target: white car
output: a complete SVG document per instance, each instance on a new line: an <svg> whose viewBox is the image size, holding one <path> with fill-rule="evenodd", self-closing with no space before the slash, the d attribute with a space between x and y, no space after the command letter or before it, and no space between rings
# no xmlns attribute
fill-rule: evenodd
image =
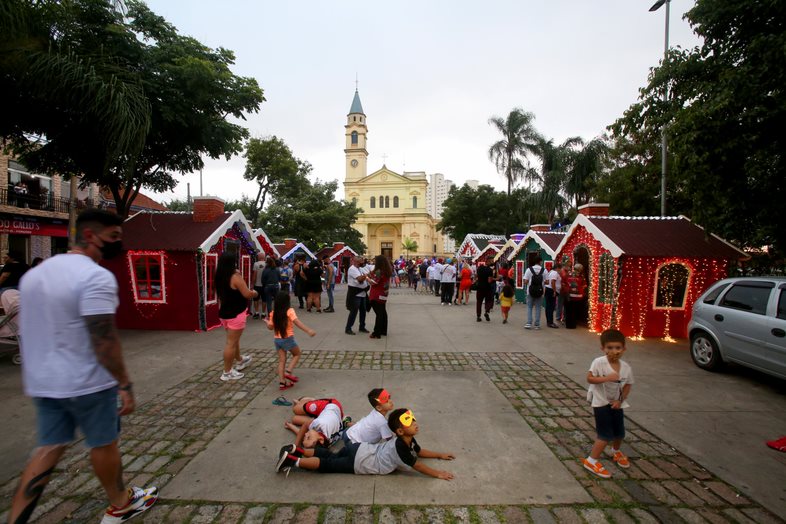
<svg viewBox="0 0 786 524"><path fill-rule="evenodd" d="M786 278L774 277L742 277L722 280L710 287L694 304L692 318L688 326L691 358L698 367L708 370L716 370L725 362L733 362L786 380Z"/></svg>

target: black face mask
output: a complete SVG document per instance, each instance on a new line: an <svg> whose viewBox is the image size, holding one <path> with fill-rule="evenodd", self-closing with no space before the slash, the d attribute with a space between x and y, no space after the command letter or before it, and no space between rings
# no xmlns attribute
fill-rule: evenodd
<svg viewBox="0 0 786 524"><path fill-rule="evenodd" d="M122 241L118 240L113 242L104 241L103 240L103 245L99 248L102 254L102 258L106 260L111 259L119 255L122 251Z"/></svg>

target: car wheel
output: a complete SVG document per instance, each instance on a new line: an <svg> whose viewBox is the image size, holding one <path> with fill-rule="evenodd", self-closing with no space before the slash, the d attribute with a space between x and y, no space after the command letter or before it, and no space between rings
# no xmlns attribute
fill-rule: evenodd
<svg viewBox="0 0 786 524"><path fill-rule="evenodd" d="M717 370L722 366L723 361L716 343L707 333L700 331L691 336L691 356L694 363L699 367L706 370Z"/></svg>

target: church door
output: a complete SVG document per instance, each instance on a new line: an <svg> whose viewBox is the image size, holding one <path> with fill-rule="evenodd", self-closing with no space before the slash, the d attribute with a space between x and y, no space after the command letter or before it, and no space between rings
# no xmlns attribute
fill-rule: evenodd
<svg viewBox="0 0 786 524"><path fill-rule="evenodd" d="M393 254L393 243L391 242L381 242L381 255L389 259L390 260L392 260Z"/></svg>

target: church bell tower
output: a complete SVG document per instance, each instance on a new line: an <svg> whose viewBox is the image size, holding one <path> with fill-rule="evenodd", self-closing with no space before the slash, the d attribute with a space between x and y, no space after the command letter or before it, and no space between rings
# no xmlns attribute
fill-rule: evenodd
<svg viewBox="0 0 786 524"><path fill-rule="evenodd" d="M363 110L357 89L356 89L345 127L346 145L345 149L346 165L346 171L345 182L353 182L364 178L367 174L367 162L368 152L366 148L366 137L367 133L366 116Z"/></svg>

